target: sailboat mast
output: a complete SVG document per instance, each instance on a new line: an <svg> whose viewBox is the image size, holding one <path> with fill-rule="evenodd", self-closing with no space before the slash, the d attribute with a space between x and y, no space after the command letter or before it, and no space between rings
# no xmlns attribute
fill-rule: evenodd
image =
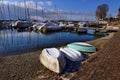
<svg viewBox="0 0 120 80"><path fill-rule="evenodd" d="M19 7L19 3L17 3L18 7L17 9L18 15L17 14L18 17L18 21L20 18L20 14Z"/></svg>
<svg viewBox="0 0 120 80"><path fill-rule="evenodd" d="M28 21L30 21L30 17L29 10L27 7L27 11Z"/></svg>
<svg viewBox="0 0 120 80"><path fill-rule="evenodd" d="M6 16L5 11L4 4L3 0L0 1L3 1L1 2L2 4L2 8L3 18L5 21L5 14Z"/></svg>
<svg viewBox="0 0 120 80"><path fill-rule="evenodd" d="M16 20L17 15L16 14L16 6L15 2L13 6L14 8L14 17Z"/></svg>
<svg viewBox="0 0 120 80"><path fill-rule="evenodd" d="M1 20L5 18L4 17L1 5L0 6L0 10L1 16ZM2 4L1 1L0 4Z"/></svg>
<svg viewBox="0 0 120 80"><path fill-rule="evenodd" d="M10 9L9 2L8 5L8 9L9 19L11 22L11 18Z"/></svg>
<svg viewBox="0 0 120 80"><path fill-rule="evenodd" d="M38 23L38 14L37 5L37 1L36 4L36 19Z"/></svg>
<svg viewBox="0 0 120 80"><path fill-rule="evenodd" d="M19 13L20 19L22 19L22 15L21 17L22 12L21 7L21 3L19 1Z"/></svg>
<svg viewBox="0 0 120 80"><path fill-rule="evenodd" d="M28 9L29 5L27 5L27 20L30 21L30 17L29 8Z"/></svg>
<svg viewBox="0 0 120 80"><path fill-rule="evenodd" d="M59 19L59 15L58 10L55 4L55 8L56 20Z"/></svg>
<svg viewBox="0 0 120 80"><path fill-rule="evenodd" d="M25 18L27 21L28 16L27 18L27 9L26 0L24 0L25 12Z"/></svg>
<svg viewBox="0 0 120 80"><path fill-rule="evenodd" d="M42 12L43 22L45 19L44 12L44 8L42 6Z"/></svg>

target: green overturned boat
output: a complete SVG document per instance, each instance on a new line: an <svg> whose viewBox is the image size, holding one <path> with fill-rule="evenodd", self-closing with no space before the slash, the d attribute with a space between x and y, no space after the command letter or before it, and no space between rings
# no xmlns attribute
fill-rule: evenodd
<svg viewBox="0 0 120 80"><path fill-rule="evenodd" d="M86 52L96 52L97 49L95 49L97 48L89 44L81 42L76 42L74 43L73 43L66 45L70 48L72 48L79 51Z"/></svg>

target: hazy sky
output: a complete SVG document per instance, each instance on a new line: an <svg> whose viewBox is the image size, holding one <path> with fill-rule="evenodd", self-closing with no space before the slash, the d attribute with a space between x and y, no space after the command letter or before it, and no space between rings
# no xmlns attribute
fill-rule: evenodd
<svg viewBox="0 0 120 80"><path fill-rule="evenodd" d="M102 3L108 4L109 8L109 13L111 13L113 17L114 16L117 14L118 10L118 9L120 6L120 1L118 0L26 0L26 2L28 3L29 7L30 8L35 9L35 2L37 2L39 10L40 9L43 7L47 9L53 11L51 10L55 10L55 6L60 10L64 11L79 12L81 13L81 17L80 17L81 19L84 15L84 13L89 13L86 15L91 14L89 15L93 14L92 16L93 16L95 12L98 5L104 4ZM23 4L23 6L21 6L19 7L24 7L24 2L25 0L3 0L4 1L4 4L15 4L13 3L17 2L21 3L21 5ZM0 1L3 1L1 0ZM29 3L30 2L32 3Z"/></svg>

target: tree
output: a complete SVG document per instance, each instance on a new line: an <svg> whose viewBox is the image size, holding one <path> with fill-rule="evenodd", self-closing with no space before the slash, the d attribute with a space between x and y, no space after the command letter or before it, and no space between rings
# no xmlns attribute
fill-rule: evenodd
<svg viewBox="0 0 120 80"><path fill-rule="evenodd" d="M120 14L120 7L118 11L119 11Z"/></svg>
<svg viewBox="0 0 120 80"><path fill-rule="evenodd" d="M97 8L96 13L96 17L99 21L99 19L104 19L107 15L107 13L109 9L107 4L101 4L103 5L99 5Z"/></svg>
<svg viewBox="0 0 120 80"><path fill-rule="evenodd" d="M118 10L118 13L116 17L117 17L117 20L120 20L120 7Z"/></svg>
<svg viewBox="0 0 120 80"><path fill-rule="evenodd" d="M120 17L120 7L118 10L118 15L116 16Z"/></svg>

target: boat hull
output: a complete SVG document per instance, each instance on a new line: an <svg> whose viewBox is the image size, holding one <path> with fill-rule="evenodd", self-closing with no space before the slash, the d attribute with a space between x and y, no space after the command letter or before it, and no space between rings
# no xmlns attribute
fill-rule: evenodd
<svg viewBox="0 0 120 80"><path fill-rule="evenodd" d="M66 57L67 58L72 61L78 61L83 60L83 58L82 54L78 51L71 48L60 48L60 51L63 52L63 53Z"/></svg>
<svg viewBox="0 0 120 80"><path fill-rule="evenodd" d="M52 51L52 49L55 50L51 52L55 52L53 53L52 53L49 51L50 49L48 50L46 49L44 49L40 55L40 62L47 68L54 72L58 73L62 73L63 70L66 64L66 61L63 55L58 51L57 52L57 48L56 50L52 48L51 48ZM55 56L50 54L59 54L59 56L57 57L53 57Z"/></svg>
<svg viewBox="0 0 120 80"><path fill-rule="evenodd" d="M41 30L40 31L44 33L49 32L53 32L62 30L62 28L43 28L45 27L41 28Z"/></svg>
<svg viewBox="0 0 120 80"><path fill-rule="evenodd" d="M96 52L96 48L93 46L87 46L81 45L71 44L66 45L70 48L72 48L79 51L86 52Z"/></svg>

